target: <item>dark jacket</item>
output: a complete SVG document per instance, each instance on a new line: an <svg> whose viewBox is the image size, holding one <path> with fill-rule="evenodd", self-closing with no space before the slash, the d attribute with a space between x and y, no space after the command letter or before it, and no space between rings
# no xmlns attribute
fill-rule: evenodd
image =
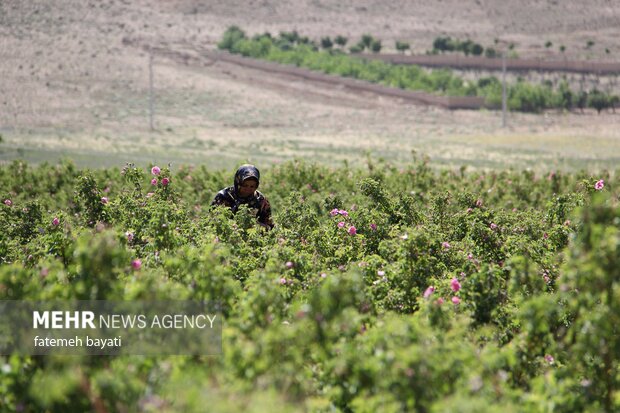
<svg viewBox="0 0 620 413"><path fill-rule="evenodd" d="M250 209L254 211L258 221L269 229L273 228L274 224L271 218L271 210L269 202L263 194L257 190L252 195L245 197L239 196L239 187L246 179L253 178L260 184L260 174L257 168L252 165L243 165L236 172L233 186L222 189L216 194L211 205L223 205L231 208L232 212L236 213L240 205L247 205Z"/></svg>

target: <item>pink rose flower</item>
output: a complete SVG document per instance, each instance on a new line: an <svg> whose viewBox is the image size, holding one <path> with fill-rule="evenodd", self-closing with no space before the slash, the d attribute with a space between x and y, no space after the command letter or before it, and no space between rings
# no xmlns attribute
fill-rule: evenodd
<svg viewBox="0 0 620 413"><path fill-rule="evenodd" d="M343 228L345 226L345 222L341 222L343 221L339 222L338 222L337 226L339 227L337 228Z"/></svg>
<svg viewBox="0 0 620 413"><path fill-rule="evenodd" d="M134 270L138 270L140 269L142 264L140 259L134 259L131 263L132 267Z"/></svg>
<svg viewBox="0 0 620 413"><path fill-rule="evenodd" d="M429 296L432 295L435 290L435 288L433 286L429 286L425 291L423 295L424 299L425 298L431 297Z"/></svg>
<svg viewBox="0 0 620 413"><path fill-rule="evenodd" d="M376 231L377 229L377 225L375 223L371 223L370 226L371 230Z"/></svg>
<svg viewBox="0 0 620 413"><path fill-rule="evenodd" d="M292 269L294 267L294 263L290 261L289 261L285 263L285 265L287 269Z"/></svg>
<svg viewBox="0 0 620 413"><path fill-rule="evenodd" d="M52 221L52 225L54 226L58 226L60 222L58 217L54 217Z"/></svg>
<svg viewBox="0 0 620 413"><path fill-rule="evenodd" d="M101 199L101 203L103 204L107 204L108 202L108 198L106 197L102 197Z"/></svg>
<svg viewBox="0 0 620 413"><path fill-rule="evenodd" d="M354 226L350 226L348 230L349 235L356 235L356 227Z"/></svg>
<svg viewBox="0 0 620 413"><path fill-rule="evenodd" d="M348 212L345 210L339 210L338 213L343 216L346 217L348 217Z"/></svg>
<svg viewBox="0 0 620 413"><path fill-rule="evenodd" d="M282 277L281 279L280 277L280 283L281 285L285 285L287 282L286 278Z"/></svg>
<svg viewBox="0 0 620 413"><path fill-rule="evenodd" d="M8 206L12 206L12 201L9 199L5 199L4 202L4 204Z"/></svg>
<svg viewBox="0 0 620 413"><path fill-rule="evenodd" d="M151 181L151 185L155 186L156 184L157 186L158 182L157 178L153 178Z"/></svg>
<svg viewBox="0 0 620 413"><path fill-rule="evenodd" d="M460 303L460 299L458 297L454 296L453 296L451 300L453 304L458 305Z"/></svg>
<svg viewBox="0 0 620 413"><path fill-rule="evenodd" d="M451 287L452 291L457 292L461 289L461 285L457 278L453 278L451 281Z"/></svg>
<svg viewBox="0 0 620 413"><path fill-rule="evenodd" d="M339 209L335 208L331 210L330 213L330 214L332 217L338 215L338 210Z"/></svg>
<svg viewBox="0 0 620 413"><path fill-rule="evenodd" d="M445 249L450 249L451 247L451 245L447 242L442 242L442 247Z"/></svg>
<svg viewBox="0 0 620 413"><path fill-rule="evenodd" d="M161 169L157 166L153 166L151 170L151 172L152 174L157 176L158 175L161 173Z"/></svg>
<svg viewBox="0 0 620 413"><path fill-rule="evenodd" d="M595 189L599 191L603 189L604 187L604 180L602 179L595 183Z"/></svg>
<svg viewBox="0 0 620 413"><path fill-rule="evenodd" d="M491 223L490 226L491 229L493 230L497 229L498 226L494 223Z"/></svg>
<svg viewBox="0 0 620 413"><path fill-rule="evenodd" d="M164 178L163 178L161 182L163 186L167 186L169 184L170 180L170 179L166 177Z"/></svg>

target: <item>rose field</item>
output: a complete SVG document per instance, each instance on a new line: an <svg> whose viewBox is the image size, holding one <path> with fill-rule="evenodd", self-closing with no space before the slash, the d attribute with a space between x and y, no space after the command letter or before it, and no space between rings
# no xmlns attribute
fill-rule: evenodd
<svg viewBox="0 0 620 413"><path fill-rule="evenodd" d="M264 168L259 190L270 200L276 227L269 232L259 226L246 208L233 215L228 209L209 207L216 191L232 183L232 172L201 167L127 164L124 168L81 169L68 161L37 166L18 161L0 166L0 299L5 300L190 300L219 302L224 317L221 356L0 356L0 412L468 412L616 412L620 410L620 237L619 172L552 172L540 174L525 170L481 171L431 169L428 158L415 156L404 166L369 157L364 166L329 166L297 160Z"/></svg>

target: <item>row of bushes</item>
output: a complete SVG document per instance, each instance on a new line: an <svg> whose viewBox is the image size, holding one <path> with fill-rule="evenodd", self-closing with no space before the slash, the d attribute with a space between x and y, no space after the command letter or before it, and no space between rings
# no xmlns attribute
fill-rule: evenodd
<svg viewBox="0 0 620 413"><path fill-rule="evenodd" d="M433 42L433 51L440 52L447 52L458 51L468 55L480 56L484 53L489 57L495 57L496 53L494 49L490 48L486 49L481 45L468 39L464 41L453 39L449 36L439 36Z"/></svg>
<svg viewBox="0 0 620 413"><path fill-rule="evenodd" d="M620 340L616 331L620 321L620 209L617 176L555 173L539 177L529 170L469 173L464 170L434 172L424 157L401 167L370 159L364 169L336 168L296 161L263 170L261 188L271 201L276 228L265 233L243 209L234 216L225 208L211 209L207 206L217 190L231 183L233 173L188 167L156 170L127 165L124 169L80 170L70 163L32 167L18 161L0 168L0 300L219 300L224 315L223 354L217 357L46 357L0 356L0 411L40 412L126 411L189 412L216 411L281 412L546 412L551 411L614 412L620 410L619 381Z"/></svg>
<svg viewBox="0 0 620 413"><path fill-rule="evenodd" d="M284 33L277 37L265 34L248 38L244 32L237 27L231 27L224 34L218 48L245 56L293 65L340 76L349 77L409 90L417 90L452 96L483 96L489 106L500 107L502 98L502 84L495 76L481 78L474 82L467 82L446 69L427 71L412 65L395 65L375 60L368 60L347 54L340 50L321 50L307 38L296 38L294 42L289 33ZM599 111L617 104L619 97L595 90L588 92L576 92L571 90L565 81L555 88L549 83L537 85L520 80L507 86L508 107L512 110L531 112L539 112L548 108L571 109L576 108L593 107ZM372 44L373 38L366 39Z"/></svg>

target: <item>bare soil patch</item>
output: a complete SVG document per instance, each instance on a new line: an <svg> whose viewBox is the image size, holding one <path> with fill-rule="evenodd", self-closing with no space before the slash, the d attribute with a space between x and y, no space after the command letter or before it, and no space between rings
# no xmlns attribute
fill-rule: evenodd
<svg viewBox="0 0 620 413"><path fill-rule="evenodd" d="M251 34L294 30L314 38L342 34L355 41L365 32L382 39L388 51L396 39L410 42L415 52L425 51L439 34L471 39L486 45L514 43L519 56L536 58L558 53L559 44L565 45L567 59L610 59L620 51L615 41L620 33L620 4L606 1L529 1L519 2L443 0L439 2L407 1L219 1L203 2L184 0L160 2L150 1L7 0L0 3L0 132L5 140L0 145L0 159L7 161L19 157L38 162L68 155L83 164L122 166L125 161L206 163L209 167L232 167L240 161L249 160L263 164L299 157L333 163L344 161L363 162L366 151L400 164L410 159L412 150L429 154L438 165L482 167L505 167L614 169L620 155L620 114L571 114L551 112L544 115L510 114L506 130L501 128L501 113L489 111L449 111L251 69L203 58L199 50L211 50L226 28L235 23ZM148 55L144 45L172 52L155 55L155 132L148 129ZM551 49L542 45L548 40L555 44ZM588 39L595 45L586 48Z"/></svg>

